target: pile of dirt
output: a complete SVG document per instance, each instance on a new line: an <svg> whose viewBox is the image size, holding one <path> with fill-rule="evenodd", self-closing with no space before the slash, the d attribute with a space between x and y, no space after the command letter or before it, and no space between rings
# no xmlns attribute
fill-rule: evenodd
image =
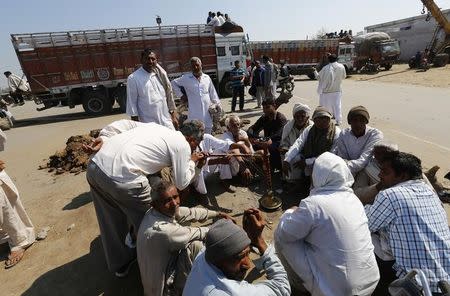
<svg viewBox="0 0 450 296"><path fill-rule="evenodd" d="M94 138L98 136L100 130L92 130L89 135L80 135L72 136L67 140L65 149L58 151L53 155L50 156L48 161L46 165L38 167L41 169L48 169L48 172L57 174L61 174L67 172L78 174L86 170L89 159L89 154L85 153L82 148L83 144L90 144Z"/></svg>

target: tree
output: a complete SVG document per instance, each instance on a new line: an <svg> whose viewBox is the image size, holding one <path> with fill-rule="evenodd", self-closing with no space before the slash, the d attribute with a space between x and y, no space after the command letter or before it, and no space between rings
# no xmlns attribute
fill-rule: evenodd
<svg viewBox="0 0 450 296"><path fill-rule="evenodd" d="M325 27L321 27L321 29L319 29L313 37L313 39L324 39L326 38L326 34L329 33L327 29Z"/></svg>

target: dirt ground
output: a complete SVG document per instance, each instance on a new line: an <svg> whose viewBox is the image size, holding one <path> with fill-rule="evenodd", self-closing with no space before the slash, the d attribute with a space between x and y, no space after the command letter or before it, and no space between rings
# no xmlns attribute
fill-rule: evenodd
<svg viewBox="0 0 450 296"><path fill-rule="evenodd" d="M402 84L418 85L430 87L439 87L443 88L450 87L450 63L444 67L436 68L431 67L428 71L424 72L422 70L410 69L408 64L396 64L388 71L381 71L376 74L357 74L351 75L350 79L360 81L369 81L384 82Z"/></svg>
<svg viewBox="0 0 450 296"><path fill-rule="evenodd" d="M0 266L1 295L142 295L142 290L137 264L133 267L129 276L125 279L119 280L107 271L95 213L84 172L77 175L67 173L56 175L37 169L47 162L49 156L63 149L69 136L87 134L91 130L100 128L115 120L125 118L124 114L117 113L103 117L91 118L85 115L80 106L70 110L66 108L56 108L40 113L35 112L33 103L29 102L24 106L11 109L18 120L15 128L6 132L8 139L5 152L0 155L1 159L6 161L6 170L16 184L29 214L38 231L44 227L49 226L50 230L46 239L35 244L26 253L23 261L9 271ZM235 194L225 192L219 185L217 178L211 178L208 195L204 197L190 197L182 203L191 206L196 205L229 212L241 220L240 212L245 208L258 206L258 200L264 192L266 180L260 179L248 187L238 186ZM442 69L432 69L425 73L401 72L402 65L396 65L391 71L373 75L353 75L352 80L377 79L399 79L391 83L405 83L411 79L403 75L429 75ZM275 193L283 199L283 208L277 211L265 214L271 228L264 231L265 238L270 241L279 218L283 210L298 203L302 193L293 194ZM253 122L262 114L261 110L253 109L254 102L246 100L247 111L239 115ZM305 97L303 92L314 93L315 83L310 81L299 81L296 87L296 94ZM428 151L425 143L413 148L420 149L426 163L433 161L433 150ZM387 123L390 119L375 117L375 126L389 127ZM293 102L280 108L283 113L290 114ZM3 246L0 250L0 258L4 260L8 250ZM436 156L440 159L449 159L447 150ZM230 100L223 100L225 109L230 110ZM274 189L280 189L279 181L275 181ZM448 67L444 69L447 76L450 71ZM400 72L386 77L381 75ZM446 162L443 169L449 169ZM280 179L276 175L274 180ZM418 76L417 81L422 77Z"/></svg>

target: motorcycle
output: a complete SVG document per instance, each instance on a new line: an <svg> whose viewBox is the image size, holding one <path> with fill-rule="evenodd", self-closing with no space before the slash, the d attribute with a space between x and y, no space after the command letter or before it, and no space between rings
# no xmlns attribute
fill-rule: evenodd
<svg viewBox="0 0 450 296"><path fill-rule="evenodd" d="M363 66L360 71L362 73L369 73L374 74L378 73L380 69L379 68L379 64L377 63L373 63L373 62L370 58Z"/></svg>
<svg viewBox="0 0 450 296"><path fill-rule="evenodd" d="M428 60L429 59L425 57L419 59L415 56L411 57L408 64L411 69L419 69L424 71L424 72L431 68L430 67Z"/></svg>
<svg viewBox="0 0 450 296"><path fill-rule="evenodd" d="M278 78L277 89L281 89L281 93L286 93L291 94L295 86L294 81L294 77L291 75L290 75L283 77L279 76Z"/></svg>

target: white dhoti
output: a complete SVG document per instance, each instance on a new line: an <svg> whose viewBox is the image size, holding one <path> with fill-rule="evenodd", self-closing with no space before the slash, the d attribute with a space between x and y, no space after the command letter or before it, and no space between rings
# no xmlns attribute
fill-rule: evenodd
<svg viewBox="0 0 450 296"><path fill-rule="evenodd" d="M34 227L21 202L18 191L12 180L10 178L4 170L0 174L0 233L0 244L8 242L12 252L26 247L34 243L35 239L35 234Z"/></svg>
<svg viewBox="0 0 450 296"><path fill-rule="evenodd" d="M237 175L239 171L239 163L235 158L231 158L230 162L231 163L227 164L207 165L203 167L199 174L195 178L193 183L196 190L201 194L206 194L207 192L205 181L209 176L216 172L219 172L219 176L221 180L233 179L232 177Z"/></svg>
<svg viewBox="0 0 450 296"><path fill-rule="evenodd" d="M336 121L336 123L340 125L342 123L341 102L342 96L342 92L334 92L330 93L321 93L319 99L319 105L320 105L326 108L334 117Z"/></svg>

